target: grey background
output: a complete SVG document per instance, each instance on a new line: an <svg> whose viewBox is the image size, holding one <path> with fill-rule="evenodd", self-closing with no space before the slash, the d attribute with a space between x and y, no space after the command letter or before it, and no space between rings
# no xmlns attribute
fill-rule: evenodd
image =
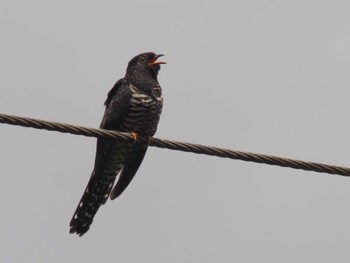
<svg viewBox="0 0 350 263"><path fill-rule="evenodd" d="M251 1L37 1L2 1L0 9L0 112L94 127L98 127L103 114L105 96L117 79L124 75L127 62L138 53L149 51L167 54L159 78L164 91L165 105L156 137L179 140L345 166L350 166L349 120L350 6L349 1ZM151 147L136 177L122 197L100 208L90 231L82 238L69 234L68 224L90 176L95 155L95 139L5 125L0 125L1 182L0 187L0 262L296 262L349 262L350 232L350 179L341 177L165 150Z"/></svg>

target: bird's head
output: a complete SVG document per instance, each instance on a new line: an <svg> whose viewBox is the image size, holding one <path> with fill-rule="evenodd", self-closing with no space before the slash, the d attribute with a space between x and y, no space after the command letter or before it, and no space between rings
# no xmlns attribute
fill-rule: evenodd
<svg viewBox="0 0 350 263"><path fill-rule="evenodd" d="M165 62L157 61L159 57L163 56L163 54L158 54L158 55L152 52L146 52L135 56L133 59L132 58L128 64L127 70L127 74L131 77L141 77L141 76L145 78L150 77L157 79L158 72L160 69L160 65L162 64L166 64Z"/></svg>

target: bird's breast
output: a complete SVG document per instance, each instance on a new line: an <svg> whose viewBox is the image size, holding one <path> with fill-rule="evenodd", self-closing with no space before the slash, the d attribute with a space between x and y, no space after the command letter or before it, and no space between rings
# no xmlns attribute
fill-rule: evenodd
<svg viewBox="0 0 350 263"><path fill-rule="evenodd" d="M163 100L161 93L161 89L157 96L144 93L132 85L130 85L131 96L129 109L123 122L123 129L127 131L133 131L143 135L153 136L157 128L162 108Z"/></svg>

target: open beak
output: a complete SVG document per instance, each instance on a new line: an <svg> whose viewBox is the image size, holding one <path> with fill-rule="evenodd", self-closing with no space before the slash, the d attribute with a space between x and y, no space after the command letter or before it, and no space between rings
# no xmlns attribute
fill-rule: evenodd
<svg viewBox="0 0 350 263"><path fill-rule="evenodd" d="M161 54L158 54L160 55L157 55L152 58L148 60L148 65L155 65L166 64L166 62L157 61L158 58L165 55Z"/></svg>

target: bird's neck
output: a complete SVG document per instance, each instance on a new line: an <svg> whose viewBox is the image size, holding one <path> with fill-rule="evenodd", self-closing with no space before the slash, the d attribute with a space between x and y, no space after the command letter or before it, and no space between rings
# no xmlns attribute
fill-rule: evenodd
<svg viewBox="0 0 350 263"><path fill-rule="evenodd" d="M126 79L134 86L138 89L147 93L151 93L152 88L156 86L159 86L159 84L156 77L151 75L152 74L141 74L141 75L136 72L135 73L137 74L128 74L126 75Z"/></svg>

